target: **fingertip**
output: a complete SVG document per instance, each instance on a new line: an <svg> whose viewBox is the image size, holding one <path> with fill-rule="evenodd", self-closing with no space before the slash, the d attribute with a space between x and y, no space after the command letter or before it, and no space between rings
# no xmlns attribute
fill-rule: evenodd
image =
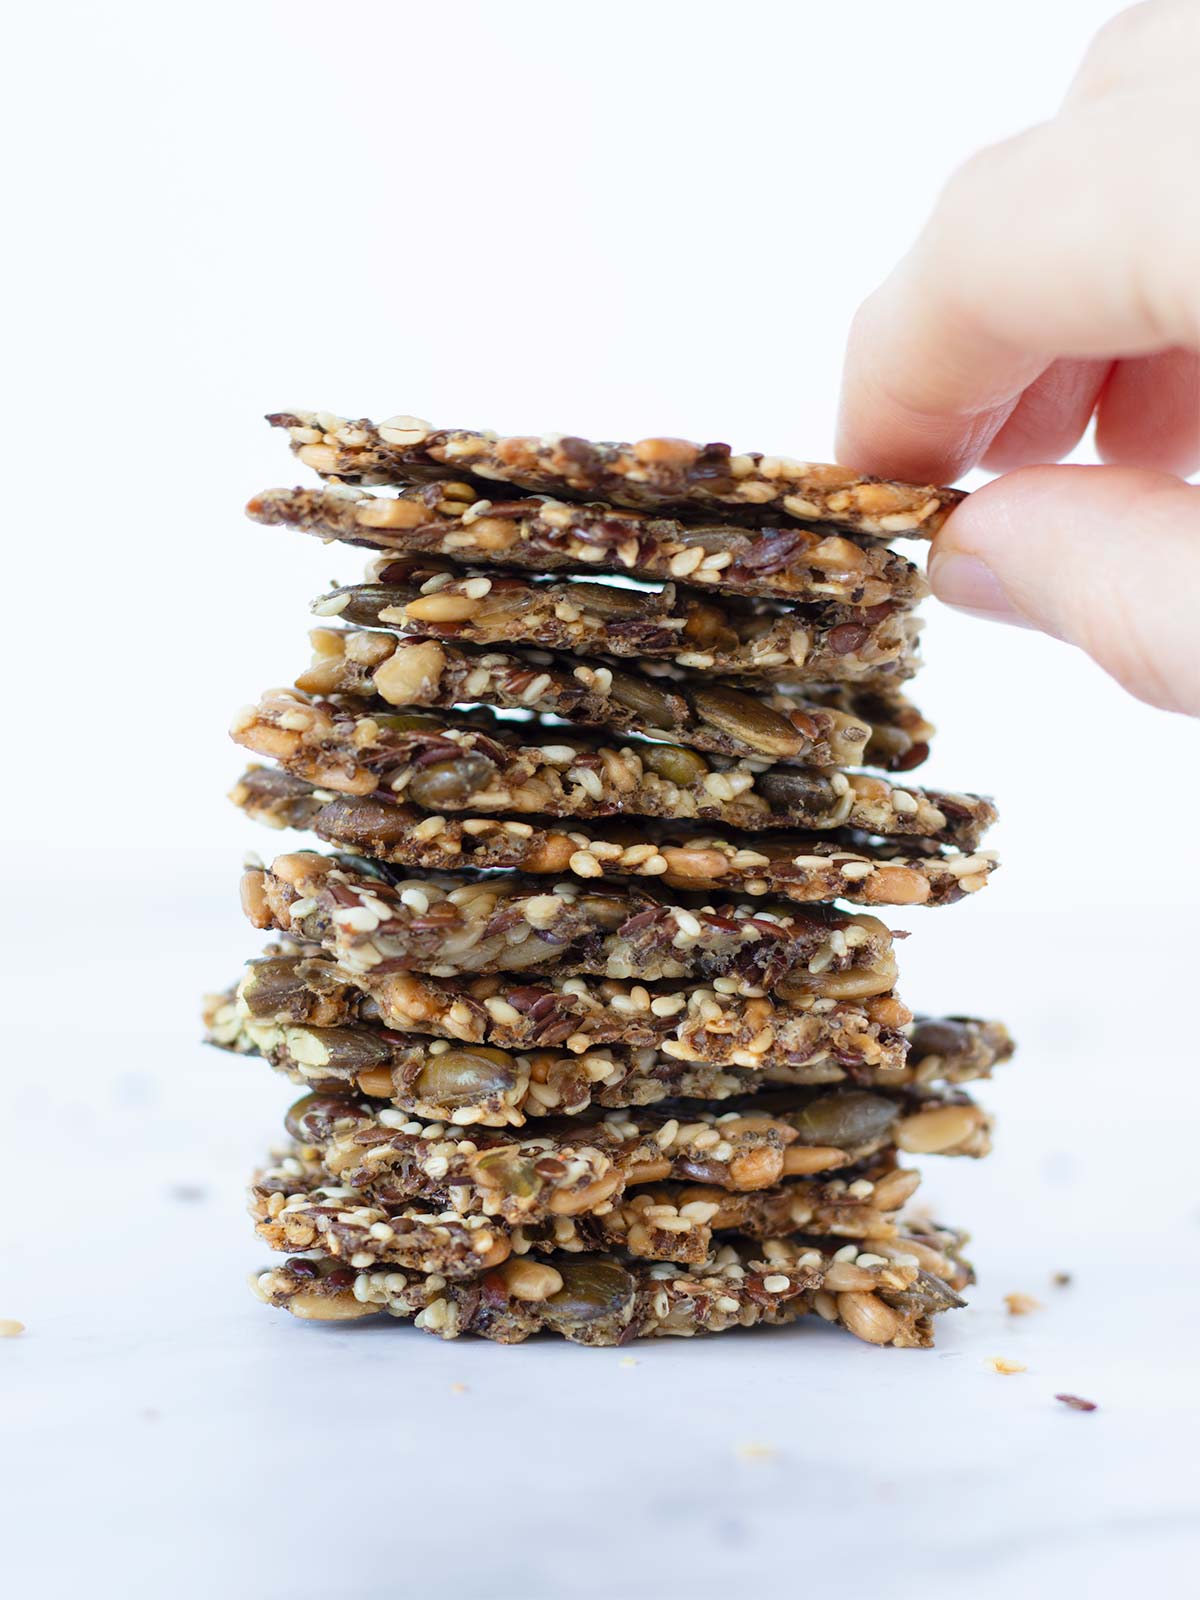
<svg viewBox="0 0 1200 1600"><path fill-rule="evenodd" d="M930 295L911 256L861 305L852 322L847 344L836 432L837 460L862 472L914 483L946 484L955 481L978 462L1011 411L1022 384L1010 393L980 375L986 363L972 364L958 348L970 341L959 337L949 320L932 308Z"/></svg>
<svg viewBox="0 0 1200 1600"><path fill-rule="evenodd" d="M875 320L875 304L880 291L876 290L860 305L852 320L846 342L835 432L836 460L861 472L886 475L889 405L880 393L869 353L872 342L870 330Z"/></svg>
<svg viewBox="0 0 1200 1600"><path fill-rule="evenodd" d="M1200 713L1200 660L1194 646L1193 598L1200 589L1200 491L1165 473L1130 468L1068 465L1027 467L999 477L965 499L939 532L929 558L933 591L959 607L1006 621L1024 619L1045 632L1079 646L1136 696L1166 709Z"/></svg>
<svg viewBox="0 0 1200 1600"><path fill-rule="evenodd" d="M1026 569L1031 563L1031 538L1041 519L1040 505L1054 492L1053 478L1062 468L1036 465L1020 467L995 479L969 494L954 511L938 534L930 554L930 580L936 594L950 604L963 606L956 596L958 574L967 570L950 562L974 561L991 575L1003 598L993 595L990 610L1010 621L1015 617L1052 634L1060 631L1051 613L1040 601L1037 585L1026 581Z"/></svg>
<svg viewBox="0 0 1200 1600"><path fill-rule="evenodd" d="M975 555L952 550L935 549L930 555L928 576L935 597L944 604L983 619L1027 627L1035 626L1031 620L1018 611L994 571Z"/></svg>
<svg viewBox="0 0 1200 1600"><path fill-rule="evenodd" d="M968 418L943 416L919 412L885 394L869 376L852 374L844 387L839 409L835 441L837 461L858 471L905 482L937 485L953 483L977 462L1003 418L991 412Z"/></svg>

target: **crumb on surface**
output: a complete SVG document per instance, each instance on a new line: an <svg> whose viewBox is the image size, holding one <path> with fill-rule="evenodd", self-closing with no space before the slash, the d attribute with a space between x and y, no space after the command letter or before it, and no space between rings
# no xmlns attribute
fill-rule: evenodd
<svg viewBox="0 0 1200 1600"><path fill-rule="evenodd" d="M1071 1272L1063 1271L1056 1271L1052 1277L1052 1282L1054 1286L1060 1288L1069 1286L1073 1280Z"/></svg>
<svg viewBox="0 0 1200 1600"><path fill-rule="evenodd" d="M1012 1375L1026 1372L1028 1369L1025 1363L998 1356L990 1358L988 1364L993 1371L1002 1375Z"/></svg>
<svg viewBox="0 0 1200 1600"><path fill-rule="evenodd" d="M1068 1407L1075 1410L1086 1412L1091 1412L1098 1409L1097 1403L1082 1397L1068 1393L1057 1393L1054 1398Z"/></svg>
<svg viewBox="0 0 1200 1600"><path fill-rule="evenodd" d="M13 1319L0 1319L0 1337L17 1337L25 1331L25 1325L20 1321Z"/></svg>
<svg viewBox="0 0 1200 1600"><path fill-rule="evenodd" d="M459 1382L455 1382L450 1385L450 1393L457 1395L463 1394L468 1392L468 1387L465 1383Z"/></svg>
<svg viewBox="0 0 1200 1600"><path fill-rule="evenodd" d="M736 1454L739 1459L746 1461L758 1461L774 1459L778 1453L777 1449L773 1446L762 1442L749 1441L741 1443L736 1446Z"/></svg>
<svg viewBox="0 0 1200 1600"><path fill-rule="evenodd" d="M1004 1296L1004 1302L1010 1316L1023 1316L1042 1309L1041 1302L1031 1295L1020 1292L1014 1292Z"/></svg>
<svg viewBox="0 0 1200 1600"><path fill-rule="evenodd" d="M624 1368L631 1368L636 1367L639 1363L638 1359L632 1356L627 1355L620 1358L618 1365Z"/></svg>

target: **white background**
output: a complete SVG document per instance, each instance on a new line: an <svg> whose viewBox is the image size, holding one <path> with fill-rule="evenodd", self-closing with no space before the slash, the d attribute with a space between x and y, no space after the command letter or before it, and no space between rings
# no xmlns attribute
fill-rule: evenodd
<svg viewBox="0 0 1200 1600"><path fill-rule="evenodd" d="M241 853L271 847L221 799L241 766L223 731L237 706L299 670L312 595L358 571L359 556L241 520L248 495L298 475L260 413L288 406L605 438L665 432L820 459L829 453L842 343L854 307L908 242L949 170L974 148L1050 114L1108 3L564 3L144 4L26 7L5 109L8 442L5 961L0 1312L29 1326L0 1349L7 1440L0 1454L6 1592L364 1597L428 1589L452 1596L844 1592L1050 1594L1065 1580L1113 1594L1133 1578L1182 1595L1197 1539L1195 1338L1200 1207L1195 1191L1194 917L1198 727L1134 704L1064 646L931 610L919 699L942 733L924 778L999 795L1006 869L987 893L949 913L912 914L903 992L917 1006L1004 1015L1024 1048L986 1093L1002 1120L998 1152L986 1165L926 1162L927 1184L944 1214L973 1228L982 1282L930 1354L879 1352L814 1330L643 1348L630 1368L613 1352L439 1343L397 1327L324 1331L260 1309L242 1281L262 1257L240 1215L240 1187L291 1096L265 1069L197 1046L196 995L228 982L255 945L235 906ZM1001 1296L1020 1289L1048 1302L1038 1316L1006 1320ZM1089 1417L1054 1404L1062 1388L1102 1403ZM985 1362L1002 1353L1030 1370L1002 1379Z"/></svg>

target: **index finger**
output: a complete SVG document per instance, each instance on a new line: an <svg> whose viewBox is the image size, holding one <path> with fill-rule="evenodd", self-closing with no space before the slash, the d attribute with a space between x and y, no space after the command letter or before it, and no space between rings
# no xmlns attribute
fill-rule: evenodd
<svg viewBox="0 0 1200 1600"><path fill-rule="evenodd" d="M838 437L838 458L861 469L921 481L950 481L980 459L1025 390L1057 358L1144 354L1196 338L1183 313L1190 298L1173 287L1187 267L1188 250L1163 250L1157 241L1179 206L1157 191L1157 180L1129 152L1129 129L1108 104L1101 104L980 153L952 178L911 253L863 306L854 321L847 351Z"/></svg>

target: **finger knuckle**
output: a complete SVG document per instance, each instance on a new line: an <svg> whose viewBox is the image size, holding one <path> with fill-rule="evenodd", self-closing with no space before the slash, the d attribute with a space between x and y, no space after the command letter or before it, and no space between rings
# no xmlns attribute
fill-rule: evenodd
<svg viewBox="0 0 1200 1600"><path fill-rule="evenodd" d="M1111 17L1100 27L1087 49L1073 85L1073 94L1099 95L1126 80L1143 60L1147 48L1152 46L1164 23L1177 10L1173 5L1152 4L1142 0Z"/></svg>

